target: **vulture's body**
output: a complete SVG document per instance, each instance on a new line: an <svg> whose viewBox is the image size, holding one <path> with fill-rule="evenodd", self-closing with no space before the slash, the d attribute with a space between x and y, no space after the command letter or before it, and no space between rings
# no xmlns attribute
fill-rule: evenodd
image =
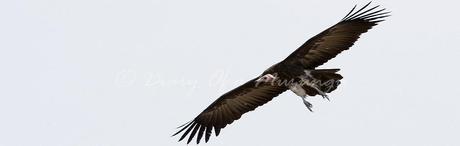
<svg viewBox="0 0 460 146"><path fill-rule="evenodd" d="M304 103L311 112L312 105L305 99L308 96L319 95L328 99L326 93L329 93L336 89L342 76L337 73L340 69L315 69L319 66L333 58L341 52L350 48L362 33L366 32L384 18L388 16L388 12L384 12L385 9L376 10L377 6L367 9L370 3L358 10L355 10L356 6L338 23L310 39L297 49L285 59L264 71L261 75L226 93L221 96L190 122L179 127L181 128L175 135L184 132L178 141L182 140L189 134L188 143L196 136L198 144L204 136L207 143L213 130L217 137L222 128L238 119L245 113L253 110L257 107L266 103L285 91L290 90L302 98Z"/></svg>

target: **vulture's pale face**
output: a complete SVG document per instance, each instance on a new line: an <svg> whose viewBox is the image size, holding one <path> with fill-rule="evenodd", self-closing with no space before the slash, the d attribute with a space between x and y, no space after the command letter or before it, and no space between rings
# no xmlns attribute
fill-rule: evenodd
<svg viewBox="0 0 460 146"><path fill-rule="evenodd" d="M276 78L274 75L270 74L266 74L262 76L257 79L256 82L271 82L275 80Z"/></svg>

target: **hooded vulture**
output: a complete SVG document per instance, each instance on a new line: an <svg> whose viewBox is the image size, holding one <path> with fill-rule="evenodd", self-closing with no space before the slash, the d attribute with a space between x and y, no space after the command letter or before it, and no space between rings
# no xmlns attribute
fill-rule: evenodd
<svg viewBox="0 0 460 146"><path fill-rule="evenodd" d="M213 131L217 137L222 128L238 119L244 114L266 103L285 91L290 90L300 97L307 108L311 111L312 105L304 99L308 96L320 95L324 98L329 99L326 93L329 93L336 89L342 76L337 73L340 69L315 69L345 50L349 49L359 37L362 34L366 32L390 14L383 9L379 8L379 6L369 7L370 3L356 10L356 5L347 15L336 24L318 34L307 41L286 58L280 62L272 66L266 70L259 76L228 92L222 95L191 121L179 127L179 130L173 136L183 132L178 141L184 140L188 135L187 142L189 144L196 135L196 142L199 143L203 137L207 143Z"/></svg>

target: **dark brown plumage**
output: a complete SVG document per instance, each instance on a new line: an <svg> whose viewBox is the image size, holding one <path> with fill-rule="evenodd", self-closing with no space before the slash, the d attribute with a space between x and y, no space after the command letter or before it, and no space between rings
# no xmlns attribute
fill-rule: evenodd
<svg viewBox="0 0 460 146"><path fill-rule="evenodd" d="M253 110L257 107L262 105L266 103L288 89L284 86L273 86L269 84L263 83L256 86L255 78L242 85L230 91L223 95L206 108L203 112L192 121L183 126L183 128L173 135L175 135L187 129L180 139L181 141L188 134L192 128L193 130L188 140L188 144L195 134L196 129L200 128L197 138L197 143L199 143L204 133L205 135L205 141L207 142L211 134L213 128L217 137L221 129L227 125L240 118L242 114Z"/></svg>
<svg viewBox="0 0 460 146"><path fill-rule="evenodd" d="M380 18L384 18L388 16L389 12L384 12L385 9L381 9L376 11L372 11L380 6L376 6L371 8L365 11L362 11L371 3L369 3L354 13L356 6L337 24L327 29L315 36L310 39L301 46L287 57L284 61L291 63L300 63L307 69L313 69L325 63L343 51L349 49L359 37L361 34L366 32L374 26L379 22L384 20Z"/></svg>
<svg viewBox="0 0 460 146"><path fill-rule="evenodd" d="M338 23L315 36L310 39L282 61L266 70L262 75L269 74L277 74L281 80L293 80L304 73L305 69L312 69L311 76L321 81L326 81L331 79L338 80L342 79L341 75L336 73L339 69L319 70L314 70L317 67L325 63L329 60L333 58L341 52L350 48L363 32L364 33L383 20L382 18L387 17L389 12L384 12L385 9L375 10L380 6L376 6L366 10L370 2L360 9L355 11L356 6ZM290 88L283 86L266 83L256 83L257 77L236 88L222 95L195 118L191 121L179 127L181 129L172 136L184 132L178 141L185 139L188 134L187 144L196 136L196 142L199 143L204 136L207 143L213 130L216 136L218 136L222 128L238 119L245 113L251 111L260 106L266 103ZM312 86L302 86L308 95L312 96L320 94L320 90L323 92L328 93L336 89L338 84L334 84L331 89L324 86L318 86L319 90L315 90Z"/></svg>

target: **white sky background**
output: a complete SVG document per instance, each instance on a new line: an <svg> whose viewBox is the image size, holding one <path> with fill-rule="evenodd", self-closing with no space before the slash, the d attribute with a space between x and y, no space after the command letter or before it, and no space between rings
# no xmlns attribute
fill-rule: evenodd
<svg viewBox="0 0 460 146"><path fill-rule="evenodd" d="M29 0L0 1L0 146L154 146L185 145L184 141L177 144L178 137L169 137L176 131L176 127L192 119L220 95L242 83L257 76L265 69L283 59L309 38L337 22L356 4L365 5L368 1L261 0L257 1L236 0L221 2L210 0L179 1L175 0L162 1L140 0L126 1L92 0L70 1L48 0L37 1ZM460 145L458 138L460 134L460 92L458 85L460 71L458 67L460 53L458 45L460 38L459 3L453 0L421 1L386 0L372 2L392 11L392 16L366 34L349 50L341 54L320 68L340 68L344 78L339 88L330 95L330 102L317 97L311 99L315 113L308 112L300 98L288 91L267 104L245 115L239 120L224 129L218 138L212 137L207 145L233 146L238 145L384 145Z"/></svg>

